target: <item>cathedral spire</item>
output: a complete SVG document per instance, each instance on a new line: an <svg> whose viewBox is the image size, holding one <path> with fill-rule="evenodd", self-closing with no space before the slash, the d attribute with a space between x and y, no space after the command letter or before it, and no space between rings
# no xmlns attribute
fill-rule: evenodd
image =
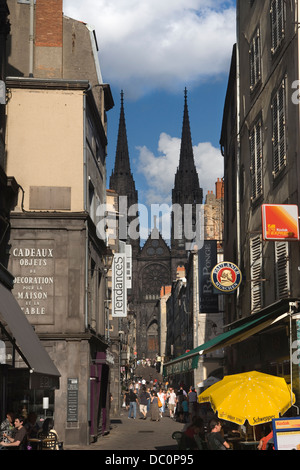
<svg viewBox="0 0 300 470"><path fill-rule="evenodd" d="M185 169L190 171L195 169L194 157L193 150L192 140L190 126L189 113L188 109L187 96L187 88L185 88L184 93L184 111L183 122L181 143L180 158L179 167L181 171L185 170Z"/></svg>
<svg viewBox="0 0 300 470"><path fill-rule="evenodd" d="M129 205L136 204L138 200L137 192L135 188L135 182L131 171L126 126L124 104L124 93L122 89L121 94L121 103L119 125L118 136L114 169L112 172L110 179L110 188L117 192L121 196L128 196L129 201Z"/></svg>
<svg viewBox="0 0 300 470"><path fill-rule="evenodd" d="M110 183L109 185L110 189L115 191L120 196L127 196L127 209L138 204L138 193L135 187L135 182L131 171L126 126L124 104L124 93L122 89L121 94L121 101L119 125L117 145L116 151L115 164L110 179ZM129 236L128 240L132 245L133 249L139 250L139 238L133 241L129 240ZM129 219L127 223L131 223Z"/></svg>
<svg viewBox="0 0 300 470"><path fill-rule="evenodd" d="M128 145L126 125L125 117L124 104L124 93L122 89L121 94L121 106L119 124L118 136L116 154L115 164L113 173L116 178L119 175L131 175L131 174Z"/></svg>
<svg viewBox="0 0 300 470"><path fill-rule="evenodd" d="M171 246L174 254L184 251L187 241L182 229L180 231L180 235L176 231L176 226L184 227L184 215L185 205L189 205L192 207L193 219L193 224L196 219L196 206L203 203L203 193L202 188L200 188L199 180L194 158L189 116L187 94L187 88L184 89L184 110L181 143L179 165L175 177L174 187L172 193L172 203L173 207L181 206L180 216L180 220L173 214L172 218L171 241Z"/></svg>

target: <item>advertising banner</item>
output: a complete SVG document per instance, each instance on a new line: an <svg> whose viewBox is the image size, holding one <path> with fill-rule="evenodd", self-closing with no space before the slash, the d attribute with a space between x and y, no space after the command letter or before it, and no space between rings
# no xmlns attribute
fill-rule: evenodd
<svg viewBox="0 0 300 470"><path fill-rule="evenodd" d="M272 423L273 425L273 433L275 450L300 450L300 420L299 416L294 418L283 418L273 419Z"/></svg>
<svg viewBox="0 0 300 470"><path fill-rule="evenodd" d="M298 205L288 205L266 204L262 206L262 217L263 239L266 240L284 240L288 241L299 240L299 230L298 209Z"/></svg>
<svg viewBox="0 0 300 470"><path fill-rule="evenodd" d="M217 240L204 240L203 246L199 251L198 255L199 269L199 299L200 313L218 313L218 295L217 295L211 280L211 272L217 261Z"/></svg>

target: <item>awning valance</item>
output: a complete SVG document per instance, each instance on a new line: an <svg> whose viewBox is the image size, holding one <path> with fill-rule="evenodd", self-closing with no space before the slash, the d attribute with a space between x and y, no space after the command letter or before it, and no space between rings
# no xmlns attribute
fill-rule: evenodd
<svg viewBox="0 0 300 470"><path fill-rule="evenodd" d="M41 343L31 324L28 321L10 290L0 284L0 322L4 320L8 327L16 343L27 363L31 373L30 376L32 386L34 384L36 385L32 388L39 388L37 383L41 383L41 388L59 388L59 380L60 374L47 352Z"/></svg>
<svg viewBox="0 0 300 470"><path fill-rule="evenodd" d="M219 335L205 343L169 362L164 365L164 376L174 375L190 371L197 368L200 355L219 350L236 343L241 342L284 318L289 314L290 308L290 304L299 301L299 299L283 299L252 315L244 318L232 324L230 330Z"/></svg>

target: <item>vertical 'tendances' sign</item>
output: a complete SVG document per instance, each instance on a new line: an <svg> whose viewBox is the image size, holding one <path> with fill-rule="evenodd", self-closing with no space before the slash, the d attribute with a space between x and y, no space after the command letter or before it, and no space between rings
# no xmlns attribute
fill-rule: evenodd
<svg viewBox="0 0 300 470"><path fill-rule="evenodd" d="M114 255L112 269L112 317L127 317L127 287L126 282L127 278L126 273L126 254L120 253Z"/></svg>

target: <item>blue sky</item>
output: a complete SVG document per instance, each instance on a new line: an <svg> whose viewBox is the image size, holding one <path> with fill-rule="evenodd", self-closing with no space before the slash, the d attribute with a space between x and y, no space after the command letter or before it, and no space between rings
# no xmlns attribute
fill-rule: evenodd
<svg viewBox="0 0 300 470"><path fill-rule="evenodd" d="M232 48L235 41L235 0L97 0L64 0L64 14L93 26L96 31L99 48L99 57L103 81L110 84L116 106L108 114L108 144L107 172L109 177L114 164L120 108L120 91L124 90L125 113L131 165L139 195L139 202L146 205L166 203L170 205L175 172L178 165L184 102L184 87L188 88L188 102L194 152L200 183L206 196L208 190L214 190L215 179L223 177L223 159L220 153L219 142Z"/></svg>

